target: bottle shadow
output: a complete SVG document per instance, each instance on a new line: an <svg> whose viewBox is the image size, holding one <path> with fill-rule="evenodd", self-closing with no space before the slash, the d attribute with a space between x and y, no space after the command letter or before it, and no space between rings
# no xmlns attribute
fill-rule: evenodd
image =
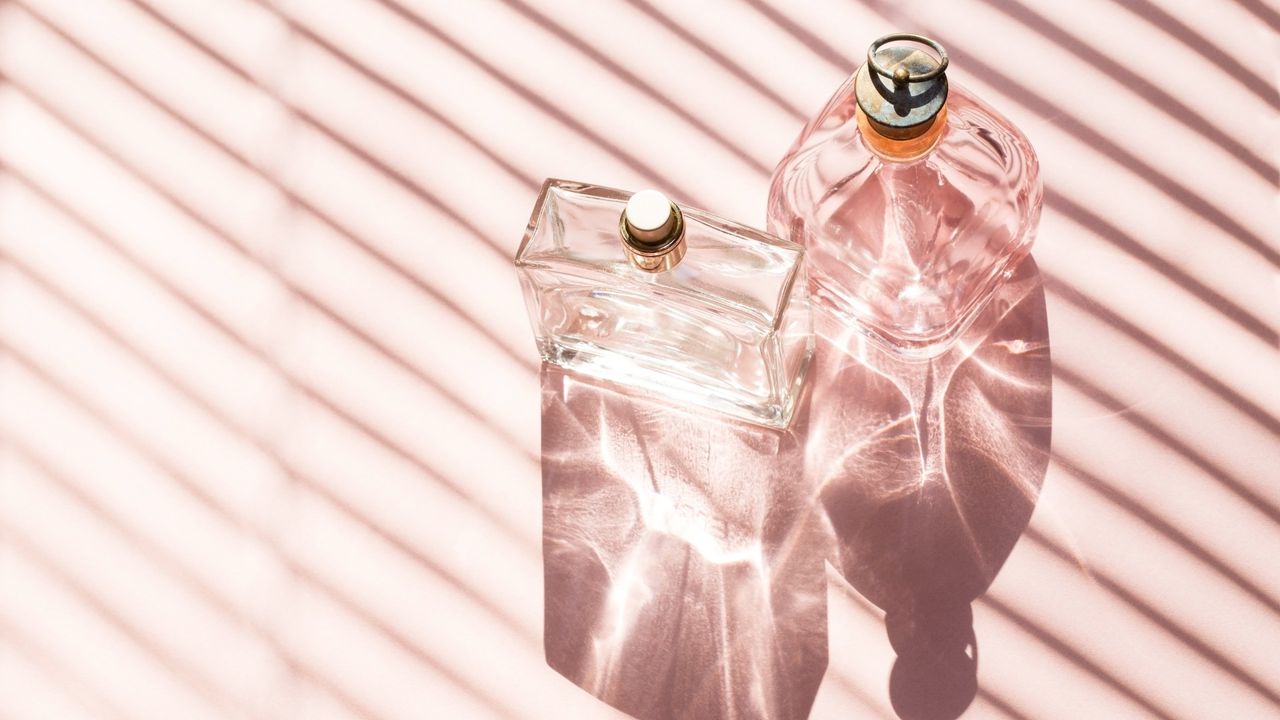
<svg viewBox="0 0 1280 720"><path fill-rule="evenodd" d="M862 338L819 308L815 319L818 339L810 385L822 402L812 403L806 468L833 536L832 559L851 586L885 612L886 631L897 656L888 682L891 704L903 720L948 720L958 717L976 697L978 651L970 604L987 590L1028 524L1047 470L1051 432L1051 368L1043 280L1033 259L1026 258L963 337L946 354L928 361L903 361Z"/></svg>
<svg viewBox="0 0 1280 720"><path fill-rule="evenodd" d="M545 650L549 666L604 702L641 720L738 718L801 719L807 717L827 666L826 558L829 540L802 469L807 408L802 404L791 429L778 431L681 410L594 382L584 382L550 365L542 366L543 548L545 583Z"/></svg>

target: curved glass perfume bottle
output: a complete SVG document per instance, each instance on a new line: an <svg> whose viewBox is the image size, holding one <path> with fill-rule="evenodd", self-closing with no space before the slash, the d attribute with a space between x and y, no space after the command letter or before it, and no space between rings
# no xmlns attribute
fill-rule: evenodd
<svg viewBox="0 0 1280 720"><path fill-rule="evenodd" d="M769 201L769 230L806 246L812 296L903 356L932 357L948 348L979 314L1000 283L1029 251L1040 215L1042 192L1036 155L1026 138L1006 119L964 89L947 85L945 51L936 43L920 36L890 35L875 42L868 53L868 63L849 79L806 127L774 172ZM906 40L933 46L934 53L890 42Z"/></svg>
<svg viewBox="0 0 1280 720"><path fill-rule="evenodd" d="M681 208L654 190L632 193L594 185L551 179L545 181L516 259L534 332L544 360L575 372L647 390L675 400L767 426L782 427L789 425L813 345L803 249L798 245L691 208Z"/></svg>

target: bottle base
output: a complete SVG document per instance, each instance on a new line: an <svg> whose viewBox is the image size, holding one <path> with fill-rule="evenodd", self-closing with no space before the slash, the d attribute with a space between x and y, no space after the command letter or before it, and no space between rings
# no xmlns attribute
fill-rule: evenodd
<svg viewBox="0 0 1280 720"><path fill-rule="evenodd" d="M940 356L953 349L959 339L982 313L991 298L986 298L955 320L939 328L925 333L913 334L904 333L899 330L891 331L881 327L868 320L846 299L817 282L810 287L815 303L815 312L827 312L837 323L874 343L878 347L900 358L908 360L929 360Z"/></svg>
<svg viewBox="0 0 1280 720"><path fill-rule="evenodd" d="M717 384L705 377L701 383L691 382L682 372L670 371L620 356L614 351L597 347L589 343L566 343L562 341L541 343L543 359L570 372L615 385L624 390L633 388L649 394L673 400L679 405L723 414L735 419L775 429L785 429L790 425L808 364L807 356L793 384L783 396L754 394L743 388Z"/></svg>

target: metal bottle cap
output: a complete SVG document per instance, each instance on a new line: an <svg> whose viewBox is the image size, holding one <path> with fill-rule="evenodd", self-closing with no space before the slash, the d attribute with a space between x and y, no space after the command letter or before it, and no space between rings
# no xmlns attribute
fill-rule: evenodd
<svg viewBox="0 0 1280 720"><path fill-rule="evenodd" d="M683 258L685 252L683 215L679 207L660 192L655 190L643 190L631 196L619 220L619 232L629 259L637 268L650 272L659 272L671 269Z"/></svg>
<svg viewBox="0 0 1280 720"><path fill-rule="evenodd" d="M867 61L858 71L855 81L855 92L858 105L875 131L884 136L896 140L904 140L918 137L929 129L946 102L948 85L945 73L949 60L946 50L937 42L924 36L905 33L885 35L872 43L868 50ZM938 58L918 48L899 45L885 47L889 42L908 41L929 46L937 53Z"/></svg>

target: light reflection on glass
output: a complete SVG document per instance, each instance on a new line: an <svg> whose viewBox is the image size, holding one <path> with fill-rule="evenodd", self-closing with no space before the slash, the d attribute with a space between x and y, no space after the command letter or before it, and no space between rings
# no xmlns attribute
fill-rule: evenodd
<svg viewBox="0 0 1280 720"><path fill-rule="evenodd" d="M977 693L977 645L970 603L985 592L1029 522L1048 465L1051 418L1051 372L1043 283L1033 259L1022 263L972 327L948 353L928 361L903 360L860 338L830 315L821 312L814 318L820 335L815 358L806 472L820 484L818 500L835 534L834 562L854 589L884 611L889 640L898 656L889 679L890 700L900 717L939 719L959 717Z"/></svg>
<svg viewBox="0 0 1280 720"><path fill-rule="evenodd" d="M827 660L824 560L830 559L857 591L886 612L887 632L899 658L890 676L890 699L903 717L957 717L976 696L977 646L970 603L986 590L1030 519L1049 458L1050 372L1043 286L1035 261L1026 260L953 350L930 361L908 361L889 354L831 315L821 317L811 392L791 429L779 432L665 407L656 401L576 378L548 365L543 371L543 474L547 657L551 666L606 703L640 718L805 717Z"/></svg>
<svg viewBox="0 0 1280 720"><path fill-rule="evenodd" d="M546 653L550 665L596 697L638 718L806 718L827 664L825 555L828 542L802 471L803 421L783 432L723 419L717 415L688 413L570 376L550 365L543 369L543 440L544 558L546 578Z"/></svg>

